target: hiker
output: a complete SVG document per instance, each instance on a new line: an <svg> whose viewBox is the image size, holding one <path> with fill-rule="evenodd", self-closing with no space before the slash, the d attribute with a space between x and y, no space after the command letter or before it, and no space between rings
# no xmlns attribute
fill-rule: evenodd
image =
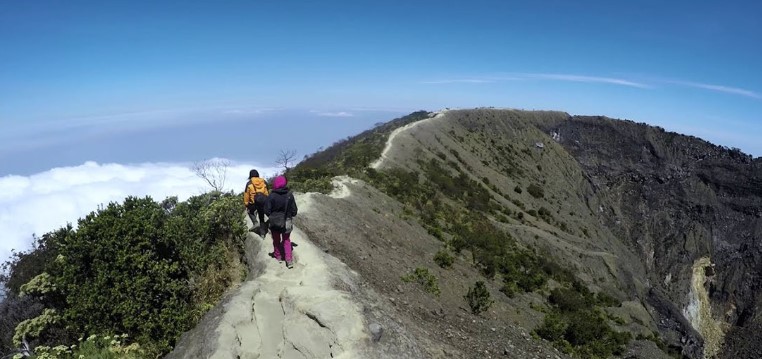
<svg viewBox="0 0 762 359"><path fill-rule="evenodd" d="M290 238L290 234L293 228L292 218L297 215L297 206L293 195L287 187L287 180L285 176L277 176L273 182L273 189L265 204L265 212L269 219L269 226L273 240L273 257L281 262L285 259L287 268L293 268L292 248Z"/></svg>
<svg viewBox="0 0 762 359"><path fill-rule="evenodd" d="M249 174L249 181L247 182L244 194L244 203L246 207L248 215L251 220L254 227L249 230L254 231L257 226L257 219L255 215L255 211L258 215L259 223L259 234L263 236L266 234L267 229L264 218L264 207L268 197L269 192L265 180L259 177L258 170L252 169Z"/></svg>

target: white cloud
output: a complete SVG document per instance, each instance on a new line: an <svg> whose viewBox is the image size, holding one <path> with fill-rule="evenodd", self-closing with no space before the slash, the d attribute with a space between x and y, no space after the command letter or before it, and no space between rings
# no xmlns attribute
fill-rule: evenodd
<svg viewBox="0 0 762 359"><path fill-rule="evenodd" d="M324 117L352 117L355 115L353 114L345 111L333 112L323 112L315 110L313 110L309 112L316 114L317 116Z"/></svg>
<svg viewBox="0 0 762 359"><path fill-rule="evenodd" d="M224 109L221 113L225 115L257 115L276 110L272 108L232 108L230 109Z"/></svg>
<svg viewBox="0 0 762 359"><path fill-rule="evenodd" d="M209 187L190 170L190 164L176 163L148 163L132 165L112 164L102 164L87 162L80 166L56 168L26 177L13 175L0 178L0 262L9 257L11 249L26 250L31 247L32 234L41 235L59 228L69 222L75 225L78 219L97 209L98 205L121 201L129 195L142 197L148 195L158 202L169 196L176 196L181 200L207 191ZM250 169L255 167L263 178L275 174L278 170L272 167L262 167L244 163L232 163L228 170L225 188L229 190L242 191Z"/></svg>
<svg viewBox="0 0 762 359"><path fill-rule="evenodd" d="M560 81L594 83L599 83L610 84L641 88L647 88L651 87L645 84L623 79L617 78L568 74L553 74L531 73L520 74L529 78Z"/></svg>
<svg viewBox="0 0 762 359"><path fill-rule="evenodd" d="M497 80L489 79L453 79L449 80L444 80L426 81L420 82L423 84L442 84L463 83L471 83L475 84L488 83L492 83L496 81Z"/></svg>
<svg viewBox="0 0 762 359"><path fill-rule="evenodd" d="M707 90L742 96L762 100L762 94L753 91L735 87L720 85L716 85L687 81L669 80L665 82L677 85L685 86Z"/></svg>
<svg viewBox="0 0 762 359"><path fill-rule="evenodd" d="M402 113L408 113L414 110L414 108L406 107L355 107L350 109L350 111L359 112L381 112Z"/></svg>
<svg viewBox="0 0 762 359"><path fill-rule="evenodd" d="M641 88L650 88L650 86L645 84L624 79L616 78L570 74L527 73L509 73L501 75L493 76L494 75L455 79L451 79L428 81L420 82L423 84L442 84L465 83L479 84L500 82L507 81L516 81L536 79L543 80L590 83L599 83Z"/></svg>

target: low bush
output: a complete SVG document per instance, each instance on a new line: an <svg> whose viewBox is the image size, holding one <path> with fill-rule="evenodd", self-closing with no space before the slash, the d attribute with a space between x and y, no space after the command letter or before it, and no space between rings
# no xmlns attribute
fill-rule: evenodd
<svg viewBox="0 0 762 359"><path fill-rule="evenodd" d="M450 268L454 262L454 257L446 248L442 248L436 253L434 257L434 261L442 268Z"/></svg>
<svg viewBox="0 0 762 359"><path fill-rule="evenodd" d="M614 331L607 323L607 317L599 307L602 302L611 303L610 296L592 294L580 281L573 281L570 287L554 288L547 299L552 306L552 311L546 314L543 324L534 331L537 335L554 343L564 351L575 356L585 358L607 358L613 355L619 355L623 354L627 344L632 338L630 333ZM602 300L598 298L606 298Z"/></svg>
<svg viewBox="0 0 762 359"><path fill-rule="evenodd" d="M489 309L489 307L495 302L491 298L491 296L485 285L484 281L476 281L474 286L470 288L464 297L469 305L470 308L473 314L477 315Z"/></svg>
<svg viewBox="0 0 762 359"><path fill-rule="evenodd" d="M544 192L543 188L535 184L530 184L527 188L527 192L532 196L535 198L543 198L544 196Z"/></svg>
<svg viewBox="0 0 762 359"><path fill-rule="evenodd" d="M439 287L437 277L431 274L427 268L418 267L410 273L402 276L401 279L405 282L415 282L422 286L426 291L435 295L439 296L441 292Z"/></svg>
<svg viewBox="0 0 762 359"><path fill-rule="evenodd" d="M52 346L39 346L34 349L34 354L31 358L44 359L66 359L87 358L110 359L136 359L146 357L146 353L137 343L127 344L128 335L107 335L103 336L93 335L86 339L80 338L79 343L69 346L64 345Z"/></svg>

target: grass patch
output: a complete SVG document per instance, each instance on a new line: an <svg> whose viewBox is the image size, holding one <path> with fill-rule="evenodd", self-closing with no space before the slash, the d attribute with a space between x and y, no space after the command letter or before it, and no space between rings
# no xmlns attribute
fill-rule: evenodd
<svg viewBox="0 0 762 359"><path fill-rule="evenodd" d="M409 273L402 276L401 279L402 281L407 283L411 282L415 282L422 286L424 290L434 295L439 296L441 292L438 283L437 277L429 272L430 271L426 268L419 267Z"/></svg>

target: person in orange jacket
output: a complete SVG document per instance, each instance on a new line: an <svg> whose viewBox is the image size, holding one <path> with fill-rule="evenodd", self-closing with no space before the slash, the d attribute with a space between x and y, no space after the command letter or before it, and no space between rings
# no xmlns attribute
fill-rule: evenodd
<svg viewBox="0 0 762 359"><path fill-rule="evenodd" d="M257 216L255 216L255 212L257 213L259 221L259 234L262 235L266 234L267 230L264 218L264 206L267 200L269 193L265 180L259 177L258 171L254 169L250 170L249 176L244 193L244 202L249 216L254 226L251 230L253 231L257 226Z"/></svg>

